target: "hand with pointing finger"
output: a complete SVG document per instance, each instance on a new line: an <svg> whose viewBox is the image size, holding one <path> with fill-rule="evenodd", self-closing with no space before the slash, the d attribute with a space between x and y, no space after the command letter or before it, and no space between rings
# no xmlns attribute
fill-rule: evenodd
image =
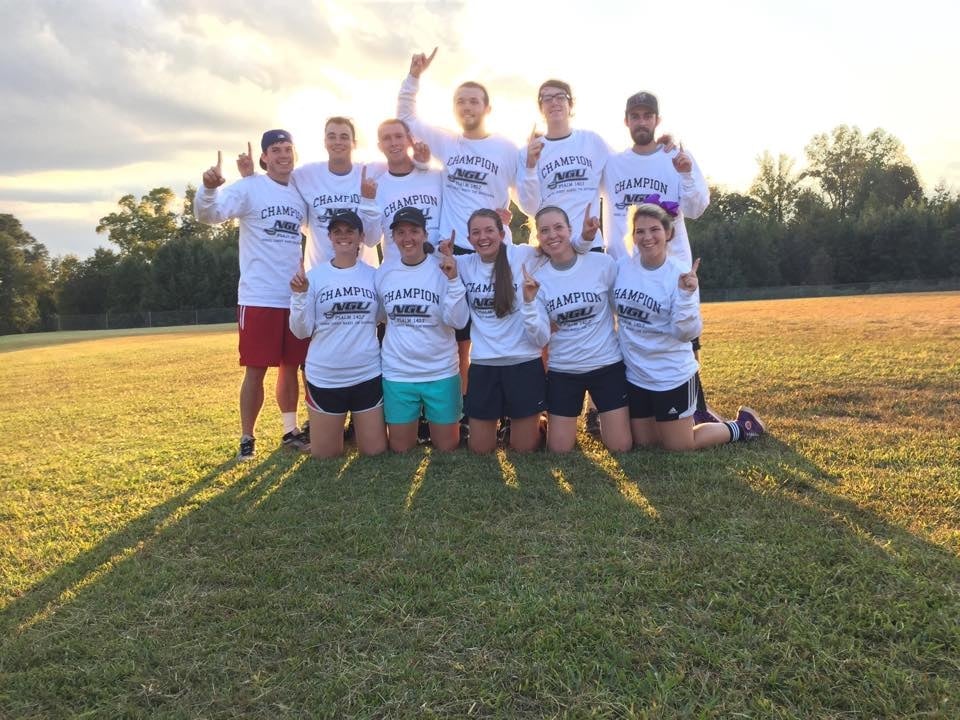
<svg viewBox="0 0 960 720"><path fill-rule="evenodd" d="M368 199L375 199L378 185L376 180L368 179L366 175L367 167L364 165L361 170L361 180L360 189L362 197Z"/></svg>
<svg viewBox="0 0 960 720"><path fill-rule="evenodd" d="M430 148L425 142L420 141L413 143L413 161L419 163L424 164L428 164L430 160Z"/></svg>
<svg viewBox="0 0 960 720"><path fill-rule="evenodd" d="M582 230L582 236L584 240L592 243L600 227L600 222L598 217L591 215L592 203L588 203L585 212Z"/></svg>
<svg viewBox="0 0 960 720"><path fill-rule="evenodd" d="M508 206L504 208L497 208L495 211L500 218L505 227L509 227L510 223L512 219L512 213Z"/></svg>
<svg viewBox="0 0 960 720"><path fill-rule="evenodd" d="M292 292L297 293L302 293L307 291L309 287L309 282L306 276L302 258L297 272L290 281L290 287Z"/></svg>
<svg viewBox="0 0 960 720"><path fill-rule="evenodd" d="M700 258L696 258L690 271L679 276L678 283L678 287L682 290L691 293L698 289L698 278L697 273L700 263Z"/></svg>
<svg viewBox="0 0 960 720"><path fill-rule="evenodd" d="M451 230L451 234L450 238L441 241L439 244L438 250L440 254L446 257L452 257L455 238L455 230Z"/></svg>
<svg viewBox="0 0 960 720"><path fill-rule="evenodd" d="M457 263L455 257L451 254L447 255L445 254L441 259L439 265L441 270L448 279L452 280L456 279L458 275L457 268Z"/></svg>
<svg viewBox="0 0 960 720"><path fill-rule="evenodd" d="M683 149L682 142L679 145L679 151L672 161L674 168L681 173L688 173L692 171L693 164L692 159Z"/></svg>
<svg viewBox="0 0 960 720"><path fill-rule="evenodd" d="M222 173L222 152L218 149L217 156L217 161L216 165L211 167L203 173L202 179L204 187L210 189L214 189L225 183Z"/></svg>
<svg viewBox="0 0 960 720"><path fill-rule="evenodd" d="M535 168L543 149L545 142L542 138L542 133L538 133L536 129L536 124L534 124L528 141L526 167L529 168Z"/></svg>
<svg viewBox="0 0 960 720"><path fill-rule="evenodd" d="M664 134L659 138L655 141L660 145L662 145L665 152L669 153L673 151L676 147L671 134Z"/></svg>
<svg viewBox="0 0 960 720"><path fill-rule="evenodd" d="M246 153L240 153L237 158L237 168L241 177L247 177L253 175L255 172L252 154L252 147L250 142L248 140Z"/></svg>
<svg viewBox="0 0 960 720"><path fill-rule="evenodd" d="M522 287L524 302L529 303L533 302L536 297L540 287L540 283L528 272L525 263L522 265L523 283Z"/></svg>
<svg viewBox="0 0 960 720"><path fill-rule="evenodd" d="M429 57L422 53L414 54L411 59L410 70L410 75L415 78L419 78L422 72L428 68L436 55L438 49L436 46Z"/></svg>

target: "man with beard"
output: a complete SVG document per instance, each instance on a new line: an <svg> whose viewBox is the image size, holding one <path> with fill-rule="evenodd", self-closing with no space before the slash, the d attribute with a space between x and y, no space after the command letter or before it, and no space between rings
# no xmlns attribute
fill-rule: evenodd
<svg viewBox="0 0 960 720"><path fill-rule="evenodd" d="M633 255L633 244L627 224L629 207L644 203L654 203L665 209L673 217L674 237L667 245L669 256L675 258L686 272L692 268L693 260L684 218L698 218L709 204L709 191L705 178L691 155L684 150L682 144L675 150L668 150L654 138L660 121L658 100L652 93L641 91L629 97L626 102L624 122L633 140L633 147L609 157L604 172L604 231L608 246L607 251L617 259ZM694 377L698 398L695 422L719 422L720 418L708 408L698 372ZM691 343L699 360L700 342L698 337Z"/></svg>
<svg viewBox="0 0 960 720"><path fill-rule="evenodd" d="M675 236L668 246L670 255L677 258L687 271L691 268L693 260L684 219L699 217L709 204L709 191L705 178L691 155L684 150L681 143L678 149L669 151L655 140L655 133L660 121L657 98L649 92L638 92L627 99L624 122L633 140L633 147L608 158L604 173L604 232L608 245L608 252L616 258L632 254L632 241L628 240L627 215L630 207L645 202L676 203ZM654 195L658 196L654 201L647 198Z"/></svg>

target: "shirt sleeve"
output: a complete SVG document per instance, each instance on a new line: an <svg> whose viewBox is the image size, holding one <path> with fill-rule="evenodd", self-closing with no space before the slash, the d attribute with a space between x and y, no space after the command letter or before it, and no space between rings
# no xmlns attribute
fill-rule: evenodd
<svg viewBox="0 0 960 720"><path fill-rule="evenodd" d="M246 213L249 206L248 193L242 188L243 180L236 182L225 188L212 188L201 187L196 194L194 200L194 214L197 220L206 224L217 224L233 218L237 218Z"/></svg>
<svg viewBox="0 0 960 720"><path fill-rule="evenodd" d="M457 329L465 327L469 319L469 308L466 298L466 288L458 274L457 278L449 279L445 278L447 283L442 303L442 319L444 323Z"/></svg>
<svg viewBox="0 0 960 720"><path fill-rule="evenodd" d="M519 151L516 183L518 204L523 212L529 216L533 217L539 209L541 202L541 192L538 171L537 167L527 168L527 148L523 147Z"/></svg>
<svg viewBox="0 0 960 720"><path fill-rule="evenodd" d="M693 165L692 170L687 173L680 173L680 208L685 218L695 219L701 216L709 204L710 198L708 185L705 178L696 161L692 159Z"/></svg>
<svg viewBox="0 0 960 720"><path fill-rule="evenodd" d="M315 291L314 283L311 283L306 291L299 293L295 292L291 293L289 325L291 332L300 339L306 339L312 337L315 326Z"/></svg>
<svg viewBox="0 0 960 720"><path fill-rule="evenodd" d="M703 325L700 310L699 290L689 292L678 288L675 292L671 321L671 335L681 341L690 341L702 334Z"/></svg>
<svg viewBox="0 0 960 720"><path fill-rule="evenodd" d="M524 329L531 342L538 347L543 347L547 345L550 339L550 320L542 297L539 293L531 302L522 301L521 307Z"/></svg>
<svg viewBox="0 0 960 720"><path fill-rule="evenodd" d="M408 74L401 86L398 97L397 108L397 117L405 121L410 128L412 134L419 140L425 142L429 146L431 155L438 158L445 154L443 149L455 136L447 131L428 125L420 120L417 115L416 100L419 87L419 80Z"/></svg>

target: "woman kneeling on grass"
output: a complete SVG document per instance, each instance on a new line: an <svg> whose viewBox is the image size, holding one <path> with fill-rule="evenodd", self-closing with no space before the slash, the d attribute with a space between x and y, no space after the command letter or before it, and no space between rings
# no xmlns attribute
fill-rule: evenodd
<svg viewBox="0 0 960 720"><path fill-rule="evenodd" d="M352 414L358 451L365 455L375 455L385 451L387 444L383 413L383 393L381 383L380 352L376 331L379 308L374 282L375 270L357 259L364 228L360 219L352 210L340 210L333 215L328 225L328 232L334 253L332 260L313 267L306 275L301 269L290 282L292 292L289 328L298 338L311 338L305 363L306 397L310 418L311 454L318 458L334 457L343 453L343 432L346 413Z"/></svg>
<svg viewBox="0 0 960 720"><path fill-rule="evenodd" d="M603 444L611 451L628 451L632 445L627 406L627 387L624 365L615 334L611 300L617 265L612 258L602 253L578 253L571 242L571 229L567 214L558 207L546 206L535 217L540 251L548 260L531 274L524 267L523 304L525 327L534 345L548 344L547 402L548 414L547 448L555 452L569 452L576 443L577 421L583 407L586 392L590 393L598 409ZM584 223L583 241L596 231L598 220L589 216L589 208Z"/></svg>
<svg viewBox="0 0 960 720"><path fill-rule="evenodd" d="M695 450L740 440L754 439L763 434L765 427L752 409L741 406L736 421L694 424L697 399L695 376L699 368L690 341L702 332L696 260L688 273L667 254L667 244L673 237L672 217L663 207L647 203L634 207L628 225L632 230L636 254L619 261L614 292L619 324L618 335L629 384L630 422L634 443L641 446L660 446L669 450Z"/></svg>
<svg viewBox="0 0 960 720"><path fill-rule="evenodd" d="M466 407L470 431L468 448L477 453L490 453L497 448L497 423L501 417L510 418L509 446L515 451L533 451L541 445L540 414L545 409L546 383L542 359L542 346L535 343L525 331L516 291L523 283L522 267L535 261L537 253L533 246L506 243L503 221L494 209L478 209L468 219L468 240L476 252L459 258L459 272L465 288L472 321L469 377Z"/></svg>
<svg viewBox="0 0 960 720"><path fill-rule="evenodd" d="M381 265L376 276L377 293L387 320L382 352L384 407L390 448L400 453L409 450L417 444L417 430L422 408L430 427L430 436L434 448L445 452L457 448L460 442L459 423L462 413L458 354L454 328L464 328L469 318L464 286L458 277L456 260L451 256L442 256L439 261L428 255L426 247L426 221L422 211L413 207L403 207L395 214L390 229L401 260Z"/></svg>

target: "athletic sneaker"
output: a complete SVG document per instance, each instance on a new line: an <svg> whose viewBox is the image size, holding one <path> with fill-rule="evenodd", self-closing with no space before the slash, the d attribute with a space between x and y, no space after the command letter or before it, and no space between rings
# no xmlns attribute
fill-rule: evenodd
<svg viewBox="0 0 960 720"><path fill-rule="evenodd" d="M302 430L294 430L283 435L281 445L283 449L306 453L310 452L310 448L309 435L305 435Z"/></svg>
<svg viewBox="0 0 960 720"><path fill-rule="evenodd" d="M499 426L497 432L497 437L498 443L501 447L505 447L509 446L511 426L511 419L507 417L504 417L499 420Z"/></svg>
<svg viewBox="0 0 960 720"><path fill-rule="evenodd" d="M462 418L459 424L459 429L460 447L468 447L470 432L468 419Z"/></svg>
<svg viewBox="0 0 960 720"><path fill-rule="evenodd" d="M418 440L417 438L418 445L427 445L431 443L430 430L429 424L423 416L421 415L418 422Z"/></svg>
<svg viewBox="0 0 960 720"><path fill-rule="evenodd" d="M693 416L695 425L706 423L719 423L723 422L722 416L712 410L708 404L705 411L697 410Z"/></svg>
<svg viewBox="0 0 960 720"><path fill-rule="evenodd" d="M601 434L599 415L598 410L591 408L586 412L585 425L586 432L592 436L599 437Z"/></svg>
<svg viewBox="0 0 960 720"><path fill-rule="evenodd" d="M750 408L742 405L738 410L736 422L740 429L742 440L753 440L758 438L765 433L766 429L764 424L757 415L755 411Z"/></svg>
<svg viewBox="0 0 960 720"><path fill-rule="evenodd" d="M250 461L254 459L255 455L255 438L251 437L245 437L240 439L239 451L237 457L238 461Z"/></svg>

